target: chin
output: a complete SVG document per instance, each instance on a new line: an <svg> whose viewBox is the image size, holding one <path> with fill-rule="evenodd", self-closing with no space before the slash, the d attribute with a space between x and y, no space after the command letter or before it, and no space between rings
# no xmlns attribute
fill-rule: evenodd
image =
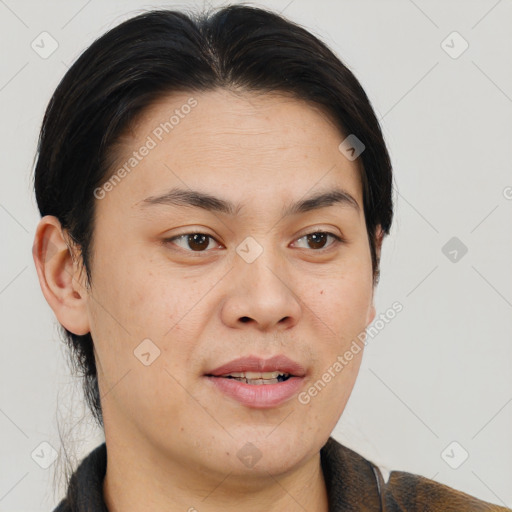
<svg viewBox="0 0 512 512"><path fill-rule="evenodd" d="M304 436L303 429L298 426L294 428L286 424L286 419L282 424L276 423L272 425L265 424L264 426L247 425L230 431L234 439L230 443L234 448L233 454L236 458L235 470L245 467L253 472L258 470L272 474L285 471L307 457L310 452L315 450L315 441L311 440L313 446L308 445L308 438Z"/></svg>

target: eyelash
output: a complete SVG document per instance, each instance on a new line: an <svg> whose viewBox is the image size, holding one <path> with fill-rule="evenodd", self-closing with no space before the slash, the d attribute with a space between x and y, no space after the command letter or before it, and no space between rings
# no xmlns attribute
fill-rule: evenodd
<svg viewBox="0 0 512 512"><path fill-rule="evenodd" d="M318 234L327 235L332 237L336 241L325 247L318 249L311 249L312 251L317 252L321 252L330 250L334 246L345 243L347 241L340 236L328 231L317 230L305 234L296 239L296 241L303 239L311 235ZM166 244L173 243L175 240L184 238L187 239L187 237L194 235L203 235L207 237L212 240L216 240L213 236L200 232L189 232L191 233L186 233L169 238L163 239L161 243ZM180 249L185 252L188 252L195 255L199 255L210 252L209 250L199 251L195 251L179 248Z"/></svg>

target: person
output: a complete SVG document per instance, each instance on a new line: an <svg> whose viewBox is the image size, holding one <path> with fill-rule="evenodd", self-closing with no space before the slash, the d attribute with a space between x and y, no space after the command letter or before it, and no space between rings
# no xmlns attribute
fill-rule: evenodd
<svg viewBox="0 0 512 512"><path fill-rule="evenodd" d="M35 234L33 253L41 288L81 369L86 401L106 439L84 459L69 480L67 492L55 512L80 511L262 511L507 511L419 475L394 470L386 483L377 465L331 438L356 381L365 342L365 329L376 316L374 301L383 238L389 234L393 218L392 165L375 112L357 79L326 45L302 27L269 10L243 5L231 5L200 16L172 10L152 10L126 20L96 40L74 63L59 84L46 110L39 139L33 185L41 218Z"/></svg>

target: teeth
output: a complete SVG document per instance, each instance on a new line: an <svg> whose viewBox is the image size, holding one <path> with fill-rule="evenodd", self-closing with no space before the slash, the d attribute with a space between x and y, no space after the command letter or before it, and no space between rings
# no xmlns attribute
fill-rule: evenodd
<svg viewBox="0 0 512 512"><path fill-rule="evenodd" d="M247 384L258 385L271 384L275 384L279 382L277 378L273 379L258 379L250 380L252 379L247 379Z"/></svg>
<svg viewBox="0 0 512 512"><path fill-rule="evenodd" d="M273 379L246 379L242 377L234 377L233 380L235 380L246 383L247 384L255 385L276 384L283 381L281 381L277 378Z"/></svg>
<svg viewBox="0 0 512 512"><path fill-rule="evenodd" d="M222 376L224 377L231 376L237 378L245 378L249 380L263 379L266 380L276 379L280 375L287 376L290 374L278 371L273 372L235 372L228 374Z"/></svg>

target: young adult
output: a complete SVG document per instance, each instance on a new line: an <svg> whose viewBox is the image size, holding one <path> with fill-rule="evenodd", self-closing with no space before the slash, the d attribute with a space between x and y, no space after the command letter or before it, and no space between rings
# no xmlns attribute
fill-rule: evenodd
<svg viewBox="0 0 512 512"><path fill-rule="evenodd" d="M146 12L119 25L94 42L69 69L50 101L42 126L35 172L35 192L41 216L34 242L34 257L41 286L83 371L85 397L105 435L105 442L87 456L70 480L67 494L55 511L278 511L417 511L505 510L414 474L394 471L386 483L376 465L329 437L349 400L361 363L365 330L375 317L374 292L378 280L381 245L392 224L392 168L381 130L368 98L355 77L326 46L306 30L270 11L235 4L201 17L168 10Z"/></svg>

